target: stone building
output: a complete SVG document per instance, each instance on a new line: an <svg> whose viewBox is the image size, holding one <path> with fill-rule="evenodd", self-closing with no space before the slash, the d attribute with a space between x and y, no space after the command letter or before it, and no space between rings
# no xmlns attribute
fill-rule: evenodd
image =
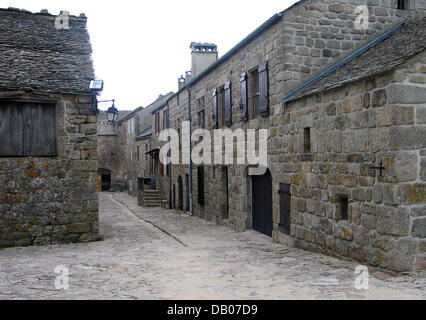
<svg viewBox="0 0 426 320"><path fill-rule="evenodd" d="M127 190L130 195L137 196L137 183L138 177L149 176L155 175L154 170L154 165L151 163L149 155L144 154L150 150L151 124L151 111L155 109L170 97L173 93L169 93L165 95L161 95L151 104L145 108L140 107L132 111L120 111L118 121L114 124L108 123L105 112L101 112L98 116L98 142L99 164L99 173L100 189L108 190L117 191Z"/></svg>
<svg viewBox="0 0 426 320"><path fill-rule="evenodd" d="M67 30L54 27L57 17L44 12L35 14L19 9L0 9L0 235L0 247L52 244L94 240L98 235L97 153L96 118L92 109L96 97L89 89L90 81L95 78L91 57L92 51L84 14L79 17L70 16Z"/></svg>
<svg viewBox="0 0 426 320"><path fill-rule="evenodd" d="M119 191L124 190L124 181L120 171L116 172L120 167L121 152L122 152L119 142L116 126L113 124L108 122L106 111L100 111L97 118L98 166L98 191ZM133 111L120 111L117 120L120 121Z"/></svg>
<svg viewBox="0 0 426 320"><path fill-rule="evenodd" d="M239 231L253 229L272 237L274 241L338 257L347 258L397 271L425 269L425 227L424 129L425 91L424 38L426 5L424 1L402 1L368 2L369 28L356 28L357 6L368 3L364 1L335 2L307 0L298 3L271 18L218 60L196 75L179 79L179 91L153 114L153 122L162 124L161 117L167 115L170 128L183 131L182 123L191 117L191 133L200 128L208 128L213 138L213 129L268 129L268 171L262 176L249 176L249 166L236 164L239 156L234 150L234 164L222 165L205 164L192 166L192 189L189 165L171 165L169 190L162 193L174 208L192 213ZM151 137L152 148L157 149L165 143L158 140L160 130L156 130ZM182 136L179 140L179 148L184 153L190 146Z"/></svg>

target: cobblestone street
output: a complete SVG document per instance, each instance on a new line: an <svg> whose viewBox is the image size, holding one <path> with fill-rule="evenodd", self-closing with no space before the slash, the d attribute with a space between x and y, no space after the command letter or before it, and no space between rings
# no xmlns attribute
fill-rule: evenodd
<svg viewBox="0 0 426 320"><path fill-rule="evenodd" d="M235 233L224 227L220 227L202 219L159 209L148 210L138 207L135 199L123 193L118 194L102 193L100 197L100 230L105 240L95 243L4 249L0 251L0 299L368 299L426 299L426 280L424 276L392 276L379 271L370 270L370 290L358 291L354 287L356 264L272 243L270 239L256 232ZM55 267L64 264L69 270L69 290L56 290L55 285Z"/></svg>

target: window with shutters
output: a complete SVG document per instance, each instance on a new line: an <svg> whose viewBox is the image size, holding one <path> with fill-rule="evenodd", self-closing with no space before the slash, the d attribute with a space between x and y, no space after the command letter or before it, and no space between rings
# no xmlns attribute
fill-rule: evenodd
<svg viewBox="0 0 426 320"><path fill-rule="evenodd" d="M288 184L280 184L279 196L280 200L280 220L279 227L281 232L290 235L291 227L291 202L290 185Z"/></svg>
<svg viewBox="0 0 426 320"><path fill-rule="evenodd" d="M57 155L56 134L56 108L54 104L10 102L0 102L0 157L9 157L42 156L49 157Z"/></svg>
<svg viewBox="0 0 426 320"><path fill-rule="evenodd" d="M203 206L205 204L204 193L204 168L203 166L199 166L197 169L198 185L198 203Z"/></svg>
<svg viewBox="0 0 426 320"><path fill-rule="evenodd" d="M250 72L250 110L251 118L253 118L258 115L259 115L260 111L259 107L260 107L260 99L259 84L259 77L258 68L255 69Z"/></svg>

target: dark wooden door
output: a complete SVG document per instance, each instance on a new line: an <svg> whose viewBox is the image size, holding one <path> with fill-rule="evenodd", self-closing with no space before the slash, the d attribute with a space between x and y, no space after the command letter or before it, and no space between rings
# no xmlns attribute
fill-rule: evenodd
<svg viewBox="0 0 426 320"><path fill-rule="evenodd" d="M269 169L264 175L260 176L252 176L252 205L253 225L253 229L268 236L272 237L273 224L272 220L272 178Z"/></svg>

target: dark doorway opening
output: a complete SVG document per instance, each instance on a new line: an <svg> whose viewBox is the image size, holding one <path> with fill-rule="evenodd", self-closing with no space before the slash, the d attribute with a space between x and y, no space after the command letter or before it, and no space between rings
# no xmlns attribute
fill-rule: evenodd
<svg viewBox="0 0 426 320"><path fill-rule="evenodd" d="M269 169L265 174L261 176L252 176L252 207L253 225L253 229L268 236L272 237L273 224L272 213L272 178Z"/></svg>
<svg viewBox="0 0 426 320"><path fill-rule="evenodd" d="M99 189L104 192L107 191L109 191L111 188L111 171L107 169L99 169L98 172L100 179L98 179L98 183L100 183L100 187Z"/></svg>
<svg viewBox="0 0 426 320"><path fill-rule="evenodd" d="M181 176L179 176L178 179L178 209L181 211L183 211L183 180Z"/></svg>

